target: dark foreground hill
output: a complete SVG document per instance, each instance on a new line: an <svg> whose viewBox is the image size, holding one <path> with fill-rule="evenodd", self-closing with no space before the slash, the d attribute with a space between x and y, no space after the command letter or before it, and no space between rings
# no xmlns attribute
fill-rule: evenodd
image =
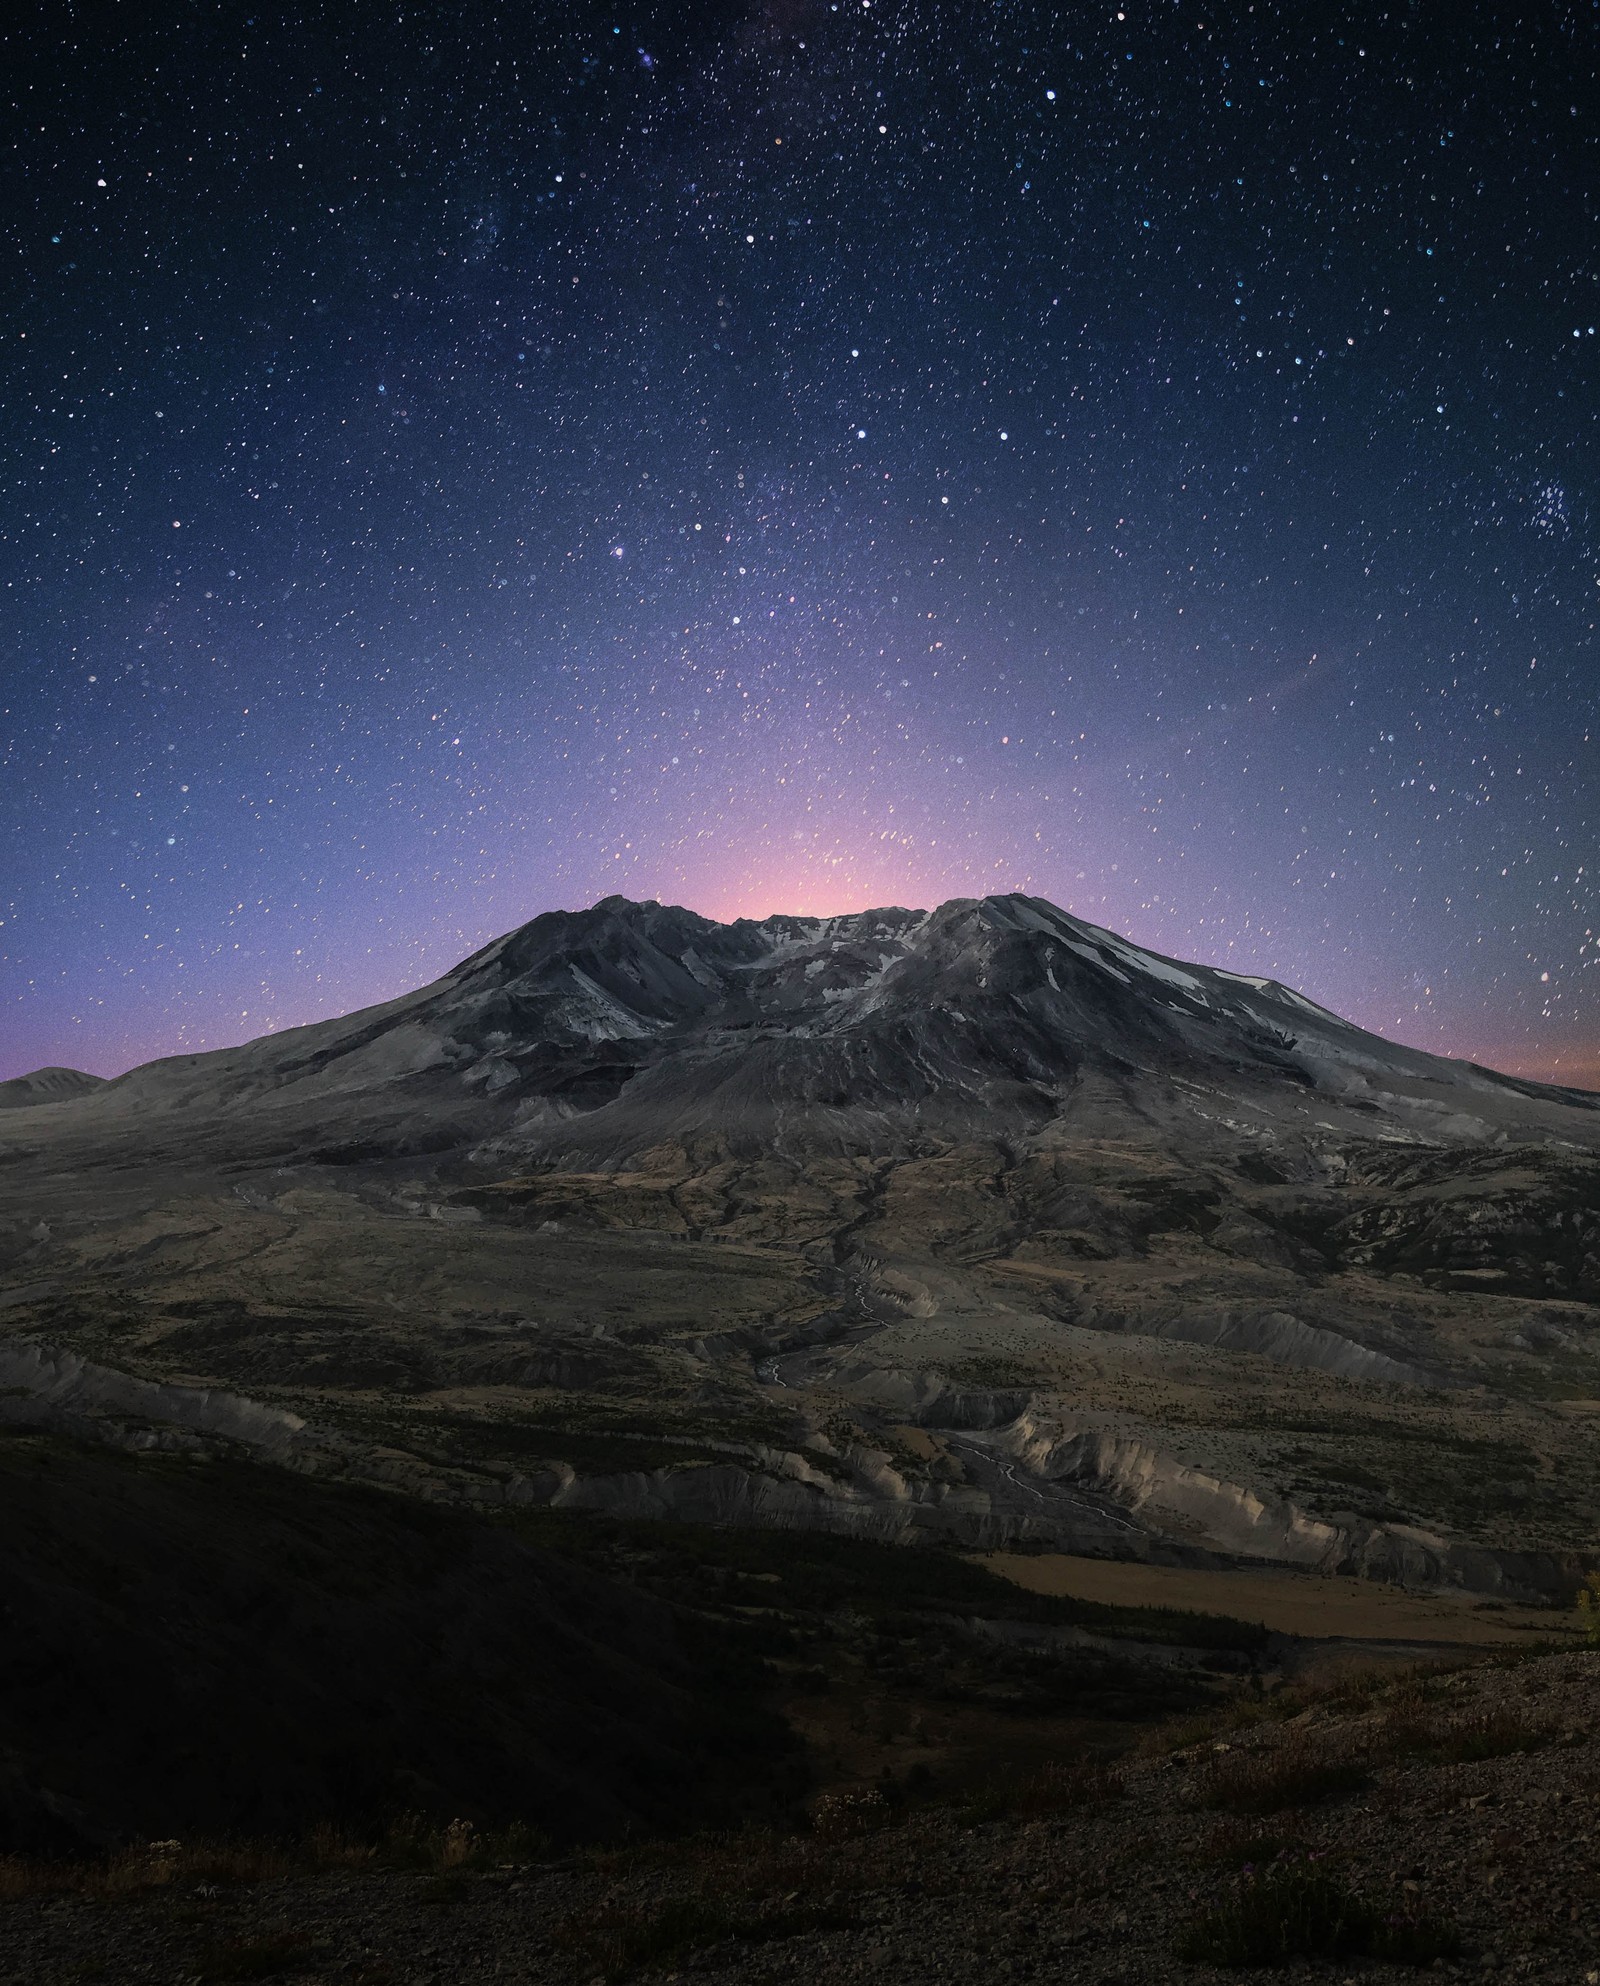
<svg viewBox="0 0 1600 1986"><path fill-rule="evenodd" d="M1600 1712L1594 1655L1284 1693L1231 1715L1155 1733L1122 1760L1015 1781L987 1798L895 1810L869 1793L825 1807L808 1833L719 1839L534 1866L464 1866L442 1875L350 1870L280 1876L252 1888L195 1886L157 1863L147 1889L113 1899L40 1889L0 1904L0 1941L29 1986L144 1980L428 1981L428 1986L561 1986L706 1978L732 1986L929 1986L929 1982L1034 1981L1056 1986L1213 1986L1221 1979L1267 1977L1391 1986L1419 1977L1576 1986L1597 1969Z"/></svg>
<svg viewBox="0 0 1600 1986"><path fill-rule="evenodd" d="M415 1501L230 1461L121 1455L37 1436L0 1440L0 1850L50 1854L155 1838L235 1834L293 1836L318 1823L380 1824L412 1811L436 1822L527 1823L558 1842L712 1823L768 1811L798 1784L783 1726L681 1647L669 1609L643 1593L545 1554L512 1536Z"/></svg>

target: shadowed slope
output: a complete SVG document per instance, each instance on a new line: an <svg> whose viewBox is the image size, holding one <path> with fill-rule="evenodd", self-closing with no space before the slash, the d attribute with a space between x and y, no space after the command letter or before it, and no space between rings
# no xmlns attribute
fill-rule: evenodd
<svg viewBox="0 0 1600 1986"><path fill-rule="evenodd" d="M294 1833L326 1818L365 1822L415 1810L438 1820L528 1821L560 1840L725 1819L765 1800L764 1780L783 1781L782 1732L694 1673L660 1604L487 1528L421 1504L236 1463L124 1457L59 1441L0 1439L0 1493L7 1515L0 1560L8 1616L0 1710L0 1850L48 1851L100 1842L213 1832Z"/></svg>

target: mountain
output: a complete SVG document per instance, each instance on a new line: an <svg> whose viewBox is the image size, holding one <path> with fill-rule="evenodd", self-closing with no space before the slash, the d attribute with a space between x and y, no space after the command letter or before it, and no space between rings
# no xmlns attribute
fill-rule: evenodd
<svg viewBox="0 0 1600 1986"><path fill-rule="evenodd" d="M716 923L683 909L610 897L586 912L550 912L487 946L430 986L386 1004L228 1050L155 1062L95 1089L64 1111L17 1126L20 1137L93 1138L101 1161L161 1140L178 1117L184 1148L214 1157L357 1163L448 1152L488 1159L619 1161L668 1140L710 1140L731 1152L911 1152L931 1138L1151 1129L1178 1148L1218 1141L1221 1102L1246 1120L1233 1128L1292 1171L1338 1134L1472 1145L1527 1138L1600 1143L1600 1097L1521 1081L1386 1042L1275 982L1163 958L1033 898L1015 895L825 918ZM52 1102L65 1085L42 1071L19 1081Z"/></svg>
<svg viewBox="0 0 1600 1986"><path fill-rule="evenodd" d="M1600 1100L1388 1043L1275 982L1164 958L1034 898L1011 895L833 917L717 923L682 909L615 899L537 918L400 1000L225 1051L153 1063L79 1096L6 1110L0 1121L0 1416L127 1447L170 1441L481 1507L536 1507L989 1546L1010 1542L1203 1567L1255 1562L1548 1598L1571 1590L1600 1521L1600 1467L1587 1418L1600 1402Z"/></svg>

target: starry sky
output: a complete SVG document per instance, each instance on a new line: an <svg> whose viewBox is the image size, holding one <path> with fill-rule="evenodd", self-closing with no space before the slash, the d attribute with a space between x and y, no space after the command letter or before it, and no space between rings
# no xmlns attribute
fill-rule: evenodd
<svg viewBox="0 0 1600 1986"><path fill-rule="evenodd" d="M1168 953L1280 977L1379 1032L1530 1074L1600 1086L1600 647L1599 7L1026 4L1026 0L709 0L655 7L150 5L104 12L48 8L0 35L0 355L0 1077L55 1061L110 1074L148 1057L226 1044L400 993L537 912L622 891L724 915L841 910L1025 888Z"/></svg>

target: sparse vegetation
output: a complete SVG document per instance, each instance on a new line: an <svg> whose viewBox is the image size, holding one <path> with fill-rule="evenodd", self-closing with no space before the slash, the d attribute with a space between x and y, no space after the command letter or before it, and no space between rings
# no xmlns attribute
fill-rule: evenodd
<svg viewBox="0 0 1600 1986"><path fill-rule="evenodd" d="M523 1822L500 1828L480 1829L461 1817L441 1825L416 1814L406 1814L390 1825L372 1846L369 1858L383 1865L416 1867L441 1872L478 1869L537 1861L554 1852L550 1835ZM308 1845L313 1855L318 1851L315 1834Z"/></svg>
<svg viewBox="0 0 1600 1986"><path fill-rule="evenodd" d="M932 1613L1085 1628L1103 1636L1253 1654L1271 1640L1264 1627L1224 1616L1153 1606L1123 1606L1030 1592L973 1559L928 1544L911 1549L816 1531L782 1532L610 1519L542 1509L517 1513L506 1520L531 1542L608 1570L618 1570L649 1589L678 1597L824 1614L846 1609L875 1620Z"/></svg>
<svg viewBox="0 0 1600 1986"><path fill-rule="evenodd" d="M313 1966L317 1956L309 1935L302 1931L288 1930L260 1939L236 1939L214 1944L198 1953L198 1978L208 1986L276 1977L286 1973L301 1973Z"/></svg>
<svg viewBox="0 0 1600 1986"><path fill-rule="evenodd" d="M527 1825L481 1831L462 1818L440 1825L407 1813L379 1832L365 1832L321 1822L296 1841L228 1839L161 1840L117 1850L98 1858L0 1856L0 1899L64 1893L106 1898L165 1891L183 1893L250 1885L323 1869L406 1869L442 1875L537 1861L553 1852L549 1836Z"/></svg>
<svg viewBox="0 0 1600 1986"><path fill-rule="evenodd" d="M285 1875L298 1862L295 1852L278 1843L201 1840L185 1843L171 1839L118 1850L99 1858L43 1858L14 1855L0 1857L0 1898L18 1898L67 1892L108 1898L169 1889L178 1890L251 1884ZM308 1848L306 1862L324 1865L346 1862L343 1840L331 1829L320 1830L317 1849Z"/></svg>
<svg viewBox="0 0 1600 1986"><path fill-rule="evenodd" d="M1232 1968L1282 1967L1295 1961L1361 1957L1418 1967L1457 1956L1461 1938L1452 1928L1428 1918L1381 1906L1352 1893L1317 1861L1296 1857L1243 1871L1229 1895L1189 1925L1178 1939L1178 1955L1193 1961Z"/></svg>
<svg viewBox="0 0 1600 1986"><path fill-rule="evenodd" d="M994 1356L980 1357L974 1356L951 1362L946 1367L947 1376L960 1385L978 1388L1012 1390L1033 1388L1041 1383L1041 1371L1037 1362L1011 1357Z"/></svg>
<svg viewBox="0 0 1600 1986"><path fill-rule="evenodd" d="M1463 1764L1536 1750L1554 1741L1558 1732L1520 1706L1500 1705L1461 1712L1442 1706L1437 1699L1438 1681L1454 1671L1426 1668L1396 1674L1375 1669L1354 1672L1321 1686L1287 1689L1270 1698L1244 1698L1202 1717L1167 1726L1153 1742L1186 1753L1203 1744L1215 1747L1198 1769L1193 1782L1199 1805L1220 1810L1265 1815L1334 1802L1359 1790L1387 1763L1412 1760L1432 1766ZM1254 1728L1305 1718L1350 1718L1332 1738L1318 1722L1261 1741L1248 1736Z"/></svg>
<svg viewBox="0 0 1600 1986"><path fill-rule="evenodd" d="M528 1470L546 1462L564 1461L585 1474L648 1472L739 1460L744 1453L738 1427L721 1428L717 1440L696 1440L690 1432L678 1433L670 1422L650 1424L638 1416L606 1411L606 1400L590 1396L582 1400L583 1411L566 1417L536 1420L504 1414L482 1415L432 1413L409 1424L412 1439L432 1443L453 1462L503 1461ZM769 1426L749 1432L769 1441L785 1431Z"/></svg>
<svg viewBox="0 0 1600 1986"><path fill-rule="evenodd" d="M825 1793L813 1806L811 1818L813 1832L820 1841L830 1842L848 1840L888 1825L894 1817L894 1806L879 1788L844 1788Z"/></svg>
<svg viewBox="0 0 1600 1986"><path fill-rule="evenodd" d="M974 1825L1001 1819L1039 1819L1097 1806L1122 1798L1126 1784L1125 1774L1113 1761L1101 1759L1072 1764L1054 1763L1038 1772L1008 1780L993 1780L957 1808L958 1817Z"/></svg>
<svg viewBox="0 0 1600 1986"><path fill-rule="evenodd" d="M1411 1703L1403 1701L1386 1715L1372 1739L1374 1753L1391 1757L1420 1756L1432 1763L1459 1764L1535 1750L1553 1741L1557 1733L1520 1709L1500 1708L1460 1717L1433 1715Z"/></svg>
<svg viewBox="0 0 1600 1986"><path fill-rule="evenodd" d="M1369 1774L1363 1759L1345 1745L1329 1748L1311 1739L1298 1737L1290 1742L1232 1752L1219 1756L1197 1776L1199 1803L1210 1808L1265 1815L1328 1803L1348 1797L1367 1783Z"/></svg>
<svg viewBox="0 0 1600 1986"><path fill-rule="evenodd" d="M741 1910L719 1900L676 1896L663 1901L609 1902L570 1920L557 1929L556 1944L576 1952L614 1976L626 1976L650 1966L662 1965L679 1956L725 1943L760 1944L819 1930L847 1928L853 1920L842 1908L811 1904L768 1903Z"/></svg>

